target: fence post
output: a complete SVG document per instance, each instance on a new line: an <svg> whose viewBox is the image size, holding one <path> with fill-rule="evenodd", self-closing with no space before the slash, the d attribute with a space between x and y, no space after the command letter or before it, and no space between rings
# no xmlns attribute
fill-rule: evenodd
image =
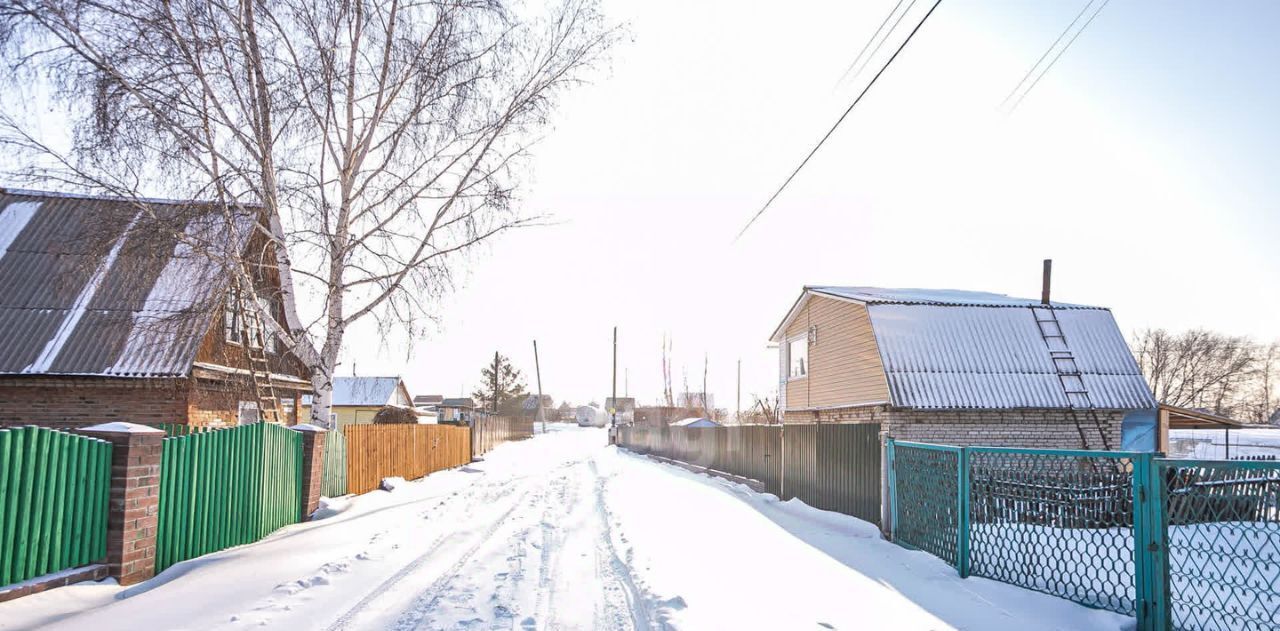
<svg viewBox="0 0 1280 631"><path fill-rule="evenodd" d="M881 491L880 495L881 499L880 516L882 535L891 540L892 534L891 486L889 480L890 457L889 452L889 433L882 429L878 434L879 446L881 453L880 484Z"/></svg>
<svg viewBox="0 0 1280 631"><path fill-rule="evenodd" d="M1163 476L1153 454L1141 454L1133 461L1134 531L1135 582L1137 629L1141 631L1163 631L1170 628L1168 591L1169 577L1167 546L1167 516L1165 510L1165 493Z"/></svg>
<svg viewBox="0 0 1280 631"><path fill-rule="evenodd" d="M324 449L327 430L312 424L301 424L290 428L300 433L302 438L302 459L301 466L302 478L300 520L305 521L318 509L324 477Z"/></svg>
<svg viewBox="0 0 1280 631"><path fill-rule="evenodd" d="M895 457L895 440L891 438L886 438L885 457L887 476L888 492L886 496L888 503L888 529L890 541L896 541L896 534L898 522L898 504L896 494L897 487Z"/></svg>
<svg viewBox="0 0 1280 631"><path fill-rule="evenodd" d="M957 467L958 518L957 523L957 569L961 578L967 578L970 574L970 498L971 494L969 488L969 447L961 447L958 454Z"/></svg>
<svg viewBox="0 0 1280 631"><path fill-rule="evenodd" d="M147 426L121 422L114 422L81 429L76 433L105 440L112 444L107 523L107 563L110 576L117 578L120 585L130 585L150 579L155 573L156 540L158 527L161 453L164 432Z"/></svg>

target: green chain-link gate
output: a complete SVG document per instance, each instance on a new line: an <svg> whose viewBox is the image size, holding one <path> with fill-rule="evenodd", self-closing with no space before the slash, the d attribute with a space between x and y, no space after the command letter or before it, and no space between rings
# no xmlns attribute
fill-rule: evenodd
<svg viewBox="0 0 1280 631"><path fill-rule="evenodd" d="M1213 631L1280 629L1280 463L1172 460L1145 453L944 446L890 441L887 449L893 538L899 544L931 553L955 567L962 576L977 575L1066 598L1088 606L1136 616L1139 630L1190 629Z"/></svg>

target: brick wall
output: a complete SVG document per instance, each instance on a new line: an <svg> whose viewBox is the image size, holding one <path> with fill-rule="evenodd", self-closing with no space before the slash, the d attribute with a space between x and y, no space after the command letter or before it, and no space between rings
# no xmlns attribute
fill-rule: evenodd
<svg viewBox="0 0 1280 631"><path fill-rule="evenodd" d="M64 429L78 428L105 422L120 421L148 424L185 422L187 407L187 379L102 379L37 377L0 379L0 427L31 424Z"/></svg>
<svg viewBox="0 0 1280 631"><path fill-rule="evenodd" d="M1068 410L1051 409L1001 410L913 410L893 409L886 405L814 411L786 411L783 421L790 423L832 422L839 423L879 422L896 439L966 446L968 445L1081 449L1080 431ZM1107 448L1119 449L1124 411L1098 411L1097 416L1107 437ZM1085 430L1086 449L1104 449L1102 438L1089 414L1080 414L1080 424Z"/></svg>

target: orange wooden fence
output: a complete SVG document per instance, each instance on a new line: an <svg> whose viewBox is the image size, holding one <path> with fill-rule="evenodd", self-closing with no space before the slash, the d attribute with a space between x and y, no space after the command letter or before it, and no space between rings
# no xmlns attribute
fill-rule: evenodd
<svg viewBox="0 0 1280 631"><path fill-rule="evenodd" d="M382 479L388 477L419 478L433 472L465 464L471 461L470 428L445 425L348 425L342 429L347 443L347 480L349 493L361 494L378 488Z"/></svg>

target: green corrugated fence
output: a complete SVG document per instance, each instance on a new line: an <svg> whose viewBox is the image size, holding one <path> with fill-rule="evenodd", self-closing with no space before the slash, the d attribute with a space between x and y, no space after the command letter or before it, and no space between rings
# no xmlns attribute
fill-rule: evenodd
<svg viewBox="0 0 1280 631"><path fill-rule="evenodd" d="M197 433L203 433L209 431L214 431L215 428L210 428L202 426L193 426L185 424L174 424L164 423L155 426L165 432L166 437L176 437L185 436Z"/></svg>
<svg viewBox="0 0 1280 631"><path fill-rule="evenodd" d="M157 538L156 569L158 573L178 562L234 546L257 541L280 527L301 521L302 436L297 432L275 424L259 423L249 425L164 439L162 449L159 522Z"/></svg>
<svg viewBox="0 0 1280 631"><path fill-rule="evenodd" d="M347 448L345 436L342 431L330 431L325 434L325 448L323 458L323 474L321 494L327 497L337 497L348 493L347 474Z"/></svg>
<svg viewBox="0 0 1280 631"><path fill-rule="evenodd" d="M102 560L106 555L106 522L111 466L111 444L101 440L43 428L25 427L0 430L0 587L50 573Z"/></svg>

